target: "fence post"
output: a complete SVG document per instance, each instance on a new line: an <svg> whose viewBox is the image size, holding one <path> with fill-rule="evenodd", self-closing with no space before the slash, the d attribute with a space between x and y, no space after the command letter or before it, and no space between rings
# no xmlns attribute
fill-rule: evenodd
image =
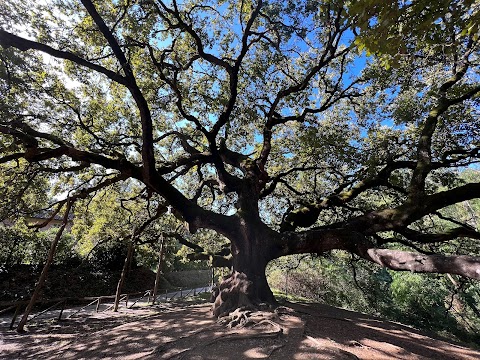
<svg viewBox="0 0 480 360"><path fill-rule="evenodd" d="M58 321L60 321L64 310L66 305L66 300L64 300L64 303L63 301L62 306L59 314Z"/></svg>
<svg viewBox="0 0 480 360"><path fill-rule="evenodd" d="M127 293L126 297L125 302L127 308L128 308L128 304L129 296Z"/></svg>
<svg viewBox="0 0 480 360"><path fill-rule="evenodd" d="M97 300L96 311L98 313L100 305L101 299L101 298L100 296Z"/></svg>
<svg viewBox="0 0 480 360"><path fill-rule="evenodd" d="M15 312L10 325L9 329L12 330L16 319L20 311L21 306L19 303L16 308Z"/></svg>

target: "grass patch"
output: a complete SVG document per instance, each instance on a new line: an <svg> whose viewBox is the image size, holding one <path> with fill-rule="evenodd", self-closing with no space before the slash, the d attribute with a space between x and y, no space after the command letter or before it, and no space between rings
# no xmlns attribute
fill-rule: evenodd
<svg viewBox="0 0 480 360"><path fill-rule="evenodd" d="M311 303L315 302L310 299L292 294L287 294L287 296L284 292L277 289L272 289L273 294L278 302L286 302L284 301L290 302L298 302Z"/></svg>

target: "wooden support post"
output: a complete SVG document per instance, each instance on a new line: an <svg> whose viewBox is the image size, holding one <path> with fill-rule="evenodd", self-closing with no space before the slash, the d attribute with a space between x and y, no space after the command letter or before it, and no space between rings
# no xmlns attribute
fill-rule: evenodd
<svg viewBox="0 0 480 360"><path fill-rule="evenodd" d="M102 298L100 296L97 300L96 310L95 310L97 314L99 311L99 309L101 301Z"/></svg>
<svg viewBox="0 0 480 360"><path fill-rule="evenodd" d="M21 306L19 303L17 306L11 322L10 325L9 329L12 330L16 319L20 311L21 307Z"/></svg>
<svg viewBox="0 0 480 360"><path fill-rule="evenodd" d="M53 261L54 256L59 241L68 222L68 216L73 204L70 199L68 199L66 209L63 218L62 224L55 236L51 244L45 263L38 281L35 286L30 301L27 306L23 315L17 327L17 332L22 332L25 325L28 320L28 317L33 308L43 286L46 280L49 268Z"/></svg>
<svg viewBox="0 0 480 360"><path fill-rule="evenodd" d="M113 309L115 313L118 309L119 304L121 295L122 288L128 271L134 251L134 240L133 238L128 242L127 257L126 255L124 266L122 270L121 276L118 283Z"/></svg>
<svg viewBox="0 0 480 360"><path fill-rule="evenodd" d="M66 305L66 301L68 300L64 300L62 304L62 306L59 314L58 321L60 321L64 310Z"/></svg>
<svg viewBox="0 0 480 360"><path fill-rule="evenodd" d="M157 294L160 284L160 280L162 265L162 260L165 246L164 245L164 239L163 235L161 235L160 240L160 247L158 259L156 273L156 277L153 292L153 298L152 305L154 305L156 301Z"/></svg>

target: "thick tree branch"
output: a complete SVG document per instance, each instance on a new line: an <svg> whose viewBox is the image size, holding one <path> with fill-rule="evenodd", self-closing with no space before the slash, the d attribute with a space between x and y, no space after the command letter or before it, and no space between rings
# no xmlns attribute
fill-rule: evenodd
<svg viewBox="0 0 480 360"><path fill-rule="evenodd" d="M409 187L409 202L420 202L425 195L425 179L432 169L432 138L437 126L440 116L446 112L450 106L460 103L470 98L480 91L480 85L466 92L462 95L454 99L448 99L446 92L460 82L466 74L469 67L468 58L470 54L470 48L473 43L469 43L460 68L448 79L439 87L437 105L432 108L424 122L423 127L417 145L417 164L412 175Z"/></svg>
<svg viewBox="0 0 480 360"><path fill-rule="evenodd" d="M16 48L21 51L26 51L30 49L42 51L56 58L68 60L73 62L79 65L90 69L105 75L113 81L126 86L128 83L127 79L123 76L116 73L101 66L90 62L70 52L57 50L47 45L33 41L25 39L0 29L0 45L5 48L12 47Z"/></svg>
<svg viewBox="0 0 480 360"><path fill-rule="evenodd" d="M212 54L206 52L202 40L195 30L191 24L189 24L183 20L179 10L177 7L176 0L173 1L174 8L172 9L167 6L163 1L156 1L160 4L161 8L157 7L157 11L160 16L168 23L172 26L179 27L186 31L193 39L196 45L198 53L200 57L212 64L219 66L223 68L228 72L232 72L232 68L230 64L224 60L219 58ZM178 23L174 26L171 21L166 14L173 16Z"/></svg>
<svg viewBox="0 0 480 360"><path fill-rule="evenodd" d="M407 201L406 203L396 208L386 209L370 212L364 215L348 220L344 226L353 230L361 232L365 234L371 235L381 231L395 230L400 230L405 228L409 225L425 216L443 208L460 202L478 197L480 193L480 183L470 183L459 187L429 195L423 198L422 202L413 204Z"/></svg>
<svg viewBox="0 0 480 360"><path fill-rule="evenodd" d="M184 101L184 97L177 83L177 68L174 72L173 80L171 79L165 74L164 69L165 63L164 59L158 61L155 57L154 52L152 47L147 45L152 61L159 71L160 78L167 83L174 92L177 98L176 105L181 115L187 120L193 123L199 131L201 131L208 141L212 162L217 170L219 179L224 183L228 191L233 191L233 189L238 189L240 182L238 178L228 173L225 168L225 165L222 159L222 154L227 153L225 147L220 144L221 150L217 149L216 136L211 132L210 132L202 125L197 117L190 114L185 110L183 102ZM168 50L169 53L172 50Z"/></svg>
<svg viewBox="0 0 480 360"><path fill-rule="evenodd" d="M126 76L130 81L134 80L134 75L129 63L124 54L121 48L113 34L97 11L92 1L88 0L81 0L83 5L107 41L113 52L115 56L118 60Z"/></svg>
<svg viewBox="0 0 480 360"><path fill-rule="evenodd" d="M191 261L197 260L210 262L212 266L217 267L231 267L232 263L232 259L230 255L223 250L219 253L210 253L205 251L202 247L197 244L193 243L180 234L175 232L166 232L161 234L161 236L173 238L177 240L181 244L193 250L195 252L187 254L187 258Z"/></svg>
<svg viewBox="0 0 480 360"><path fill-rule="evenodd" d="M21 120L14 120L9 123L10 128L20 129L26 134L30 136L32 140L34 138L39 138L47 140L57 145L63 146L67 146L74 147L71 143L64 140L50 133L42 132L36 130L29 126Z"/></svg>
<svg viewBox="0 0 480 360"><path fill-rule="evenodd" d="M461 255L454 255L448 256L437 254L427 255L397 250L369 248L367 249L362 249L356 253L363 258L393 270L402 271L407 271L419 273L428 273L455 274L475 279L480 280L480 257Z"/></svg>
<svg viewBox="0 0 480 360"><path fill-rule="evenodd" d="M279 114L278 107L282 100L294 94L304 91L309 85L312 79L323 69L336 59L345 55L350 51L350 46L338 51L339 47L339 43L343 33L346 31L347 27L342 27L340 23L341 15L341 10L336 15L336 17L333 22L333 26L329 34L317 63L309 69L302 79L284 88L277 93L271 105L267 115L267 120L264 127L263 134L264 139L258 161L264 168L271 150L271 143L274 125L275 126L283 122L282 118ZM340 77L344 77L342 72ZM325 107L328 108L331 104Z"/></svg>
<svg viewBox="0 0 480 360"><path fill-rule="evenodd" d="M0 126L0 133L5 133L13 136L25 143L27 148L24 157L28 162L39 162L51 159L57 159L66 156L74 161L97 164L109 169L114 169L120 172L124 176L135 178L145 183L152 189L160 194L167 200L169 204L175 204L176 209L181 213L184 218L189 224L192 232L201 227L211 227L220 231L224 231L222 225L228 222L228 217L203 209L192 201L188 199L178 190L166 180L156 171L153 173L153 177L148 181L145 178L145 174L140 167L136 166L124 158L114 159L103 155L81 150L68 146L60 146L56 148L41 148L37 147L38 141L32 136L4 126Z"/></svg>
<svg viewBox="0 0 480 360"><path fill-rule="evenodd" d="M25 157L25 153L21 152L23 153L16 153L8 155L5 156L0 158L0 164L6 163L14 160L18 160Z"/></svg>
<svg viewBox="0 0 480 360"><path fill-rule="evenodd" d="M377 248L361 234L352 230L338 229L322 229L318 230L310 230L300 233L284 233L277 242L277 253L282 255L302 253L321 253L335 249L344 250L358 255L362 258L394 270L424 273L446 273L455 274L475 279L480 279L480 257L459 255L422 254L398 250L382 249Z"/></svg>
<svg viewBox="0 0 480 360"><path fill-rule="evenodd" d="M425 199L423 215L434 212L447 206L462 202L463 201L472 199L480 197L480 183L468 183L468 184L427 196Z"/></svg>
<svg viewBox="0 0 480 360"><path fill-rule="evenodd" d="M215 138L223 126L229 121L237 100L238 92L238 87L239 73L243 60L249 49L248 38L251 33L251 29L263 5L263 1L259 0L248 21L244 30L241 43L242 45L239 56L237 58L233 67L229 69L229 81L230 97L224 110L220 115L218 120L214 125L211 132L213 138Z"/></svg>
<svg viewBox="0 0 480 360"><path fill-rule="evenodd" d="M480 240L480 233L471 228L463 227L458 227L445 231L444 233L440 233L430 234L422 233L418 231L406 228L398 231L401 234L410 240L421 243L430 243L445 242L460 237L467 237L472 239L476 239Z"/></svg>
<svg viewBox="0 0 480 360"><path fill-rule="evenodd" d="M348 182L339 186L332 194L323 198L316 202L291 211L285 216L281 226L281 231L291 231L298 227L308 227L314 225L321 211L321 210L336 206L343 207L362 193L369 189L373 189L382 186L395 188L390 185L389 179L391 174L395 171L401 169L411 169L415 167L415 163L410 161L394 161L390 161L374 175L357 182ZM394 189L403 192L402 189Z"/></svg>
<svg viewBox="0 0 480 360"><path fill-rule="evenodd" d="M112 49L114 53L125 73L128 80L126 86L130 91L136 103L140 113L142 128L142 160L145 177L144 181L150 184L155 172L155 158L153 146L153 124L150 109L146 100L136 82L135 76L126 57L113 34L97 11L93 3L89 0L80 0L94 21Z"/></svg>
<svg viewBox="0 0 480 360"><path fill-rule="evenodd" d="M131 236L132 241L139 243L138 238L145 230L145 229L149 226L162 215L168 212L168 208L169 207L162 203L160 203L157 207L155 214L144 221L137 227L134 230Z"/></svg>

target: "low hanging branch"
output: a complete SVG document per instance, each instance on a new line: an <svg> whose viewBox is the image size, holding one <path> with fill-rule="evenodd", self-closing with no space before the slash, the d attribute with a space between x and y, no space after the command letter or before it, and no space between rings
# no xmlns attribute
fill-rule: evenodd
<svg viewBox="0 0 480 360"><path fill-rule="evenodd" d="M408 271L422 273L456 274L478 280L480 280L480 257L461 255L455 255L449 256L438 254L422 254L397 250L368 248L370 249L362 249L357 253L363 258L393 270L402 271Z"/></svg>

